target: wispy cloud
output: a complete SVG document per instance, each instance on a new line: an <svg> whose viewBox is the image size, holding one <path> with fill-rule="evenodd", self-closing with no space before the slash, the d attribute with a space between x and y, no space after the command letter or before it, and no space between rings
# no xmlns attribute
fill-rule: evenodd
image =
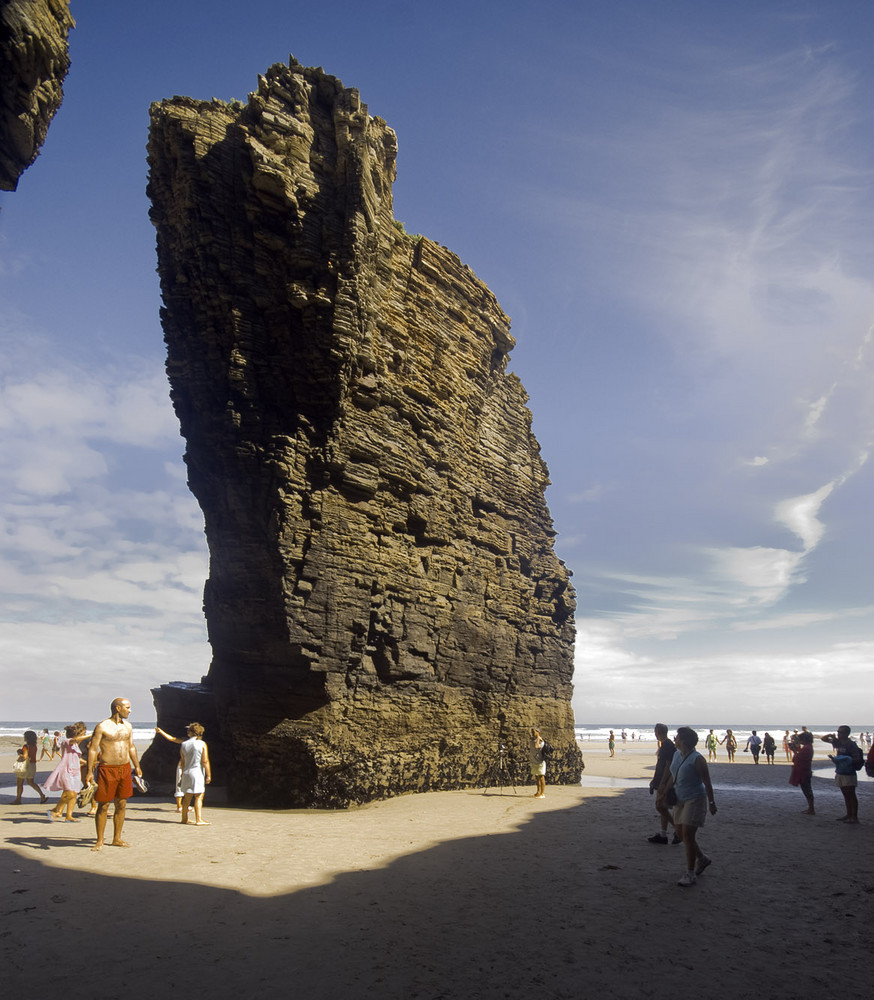
<svg viewBox="0 0 874 1000"><path fill-rule="evenodd" d="M205 670L209 653L200 605L207 564L201 515L184 482L179 434L161 367L136 359L125 369L95 365L85 371L57 354L45 357L36 344L30 354L19 344L8 354L0 388L0 472L8 486L0 502L0 568L3 632L0 643L7 711L15 704L15 673L57 663L60 677L70 679L64 698L83 698L83 677L91 677L104 702L108 681L136 677L142 718L152 713L142 693L147 686L179 676L199 677Z"/></svg>

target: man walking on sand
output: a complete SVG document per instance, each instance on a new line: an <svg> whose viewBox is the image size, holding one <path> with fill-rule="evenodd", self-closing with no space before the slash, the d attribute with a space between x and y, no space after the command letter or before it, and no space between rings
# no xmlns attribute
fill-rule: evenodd
<svg viewBox="0 0 874 1000"><path fill-rule="evenodd" d="M111 716L97 725L92 736L88 753L88 768L85 781L88 786L93 780L95 767L99 762L96 798L98 805L95 822L97 838L96 844L91 850L100 851L104 844L104 836L110 802L114 802L112 846L129 847L121 836L125 818L126 801L132 794L132 766L138 776L142 776L137 754L132 737L132 726L127 720L131 711L130 701L117 697L111 704Z"/></svg>

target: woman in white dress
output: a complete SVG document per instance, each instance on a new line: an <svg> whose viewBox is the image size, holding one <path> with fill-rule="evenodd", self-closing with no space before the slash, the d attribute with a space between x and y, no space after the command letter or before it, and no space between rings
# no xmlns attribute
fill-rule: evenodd
<svg viewBox="0 0 874 1000"><path fill-rule="evenodd" d="M206 784L211 783L211 772L207 745L201 738L205 728L197 722L190 724L186 729L189 738L182 743L180 749L180 758L181 776L179 786L183 794L181 823L188 824L189 807L193 804L195 819L194 825L209 825L202 818L202 802Z"/></svg>

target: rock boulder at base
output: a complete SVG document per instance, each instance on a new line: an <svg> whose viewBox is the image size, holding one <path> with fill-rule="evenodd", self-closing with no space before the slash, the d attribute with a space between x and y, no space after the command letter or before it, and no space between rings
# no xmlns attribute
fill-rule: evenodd
<svg viewBox="0 0 874 1000"><path fill-rule="evenodd" d="M174 98L152 106L149 146L151 217L156 229L171 396L186 441L189 484L204 513L211 565L203 601L214 658L196 698L213 697L217 729L205 738L220 742L231 800L263 806L343 806L405 792L478 786L504 744L528 781L527 728L536 723L556 748L549 781L578 782L581 768L570 705L575 601L567 570L555 554L545 491L548 481L520 381L505 369L512 345L508 320L489 290L453 253L426 239L411 236L393 219L392 194L397 147L395 133L334 77L291 61L269 69L246 104ZM155 694L160 726L180 734L186 711L184 687Z"/></svg>

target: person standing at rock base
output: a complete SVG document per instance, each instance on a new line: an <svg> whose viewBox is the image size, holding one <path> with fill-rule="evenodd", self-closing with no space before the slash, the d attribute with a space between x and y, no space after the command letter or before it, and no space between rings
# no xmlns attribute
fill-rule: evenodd
<svg viewBox="0 0 874 1000"><path fill-rule="evenodd" d="M181 774L179 786L183 794L181 823L188 824L189 808L193 803L196 826L210 825L202 819L202 805L206 784L211 783L211 771L207 744L201 739L205 727L194 721L187 728L188 739L180 745L180 760Z"/></svg>
<svg viewBox="0 0 874 1000"><path fill-rule="evenodd" d="M97 725L92 736L88 753L88 771L86 775L86 786L93 780L95 768L99 762L95 799L98 804L95 820L97 841L92 851L100 851L104 845L104 835L110 802L114 802L112 846L130 847L122 838L126 807L126 801L132 794L132 768L140 778L142 774L132 736L132 725L127 721L131 711L129 699L117 698L111 703L111 716Z"/></svg>
<svg viewBox="0 0 874 1000"><path fill-rule="evenodd" d="M546 762L541 751L545 741L541 738L539 730L532 727L529 749L529 762L532 777L536 780L535 798L545 798L545 791Z"/></svg>

